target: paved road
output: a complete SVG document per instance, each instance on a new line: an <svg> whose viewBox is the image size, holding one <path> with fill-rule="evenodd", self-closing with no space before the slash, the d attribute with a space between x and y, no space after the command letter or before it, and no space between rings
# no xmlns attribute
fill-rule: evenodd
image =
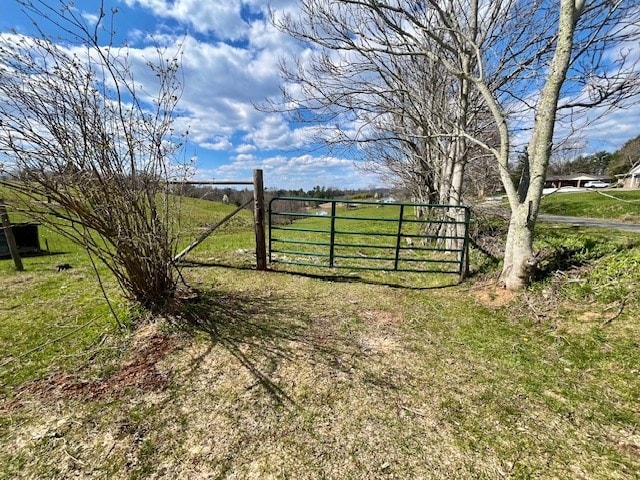
<svg viewBox="0 0 640 480"><path fill-rule="evenodd" d="M613 222L608 220L583 217L574 217L554 215L540 214L538 216L538 220L552 223L568 223L577 226L582 226L624 231L640 233L640 224L625 223L619 222Z"/></svg>

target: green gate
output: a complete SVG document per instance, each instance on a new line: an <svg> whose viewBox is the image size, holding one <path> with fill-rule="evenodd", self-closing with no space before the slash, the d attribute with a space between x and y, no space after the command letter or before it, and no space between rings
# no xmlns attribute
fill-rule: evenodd
<svg viewBox="0 0 640 480"><path fill-rule="evenodd" d="M332 200L313 198L289 197L275 197L269 203L269 263L274 264L283 264L342 269L392 271L457 274L462 281L468 271L469 230L470 210L465 206L412 203Z"/></svg>

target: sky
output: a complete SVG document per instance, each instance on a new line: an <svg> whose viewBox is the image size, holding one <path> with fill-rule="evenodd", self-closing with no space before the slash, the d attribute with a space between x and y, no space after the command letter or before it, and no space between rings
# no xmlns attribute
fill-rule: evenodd
<svg viewBox="0 0 640 480"><path fill-rule="evenodd" d="M190 131L186 156L195 160L195 180L250 180L254 168L263 168L266 188L310 189L317 185L341 188L366 188L383 185L382 179L357 167L363 160L320 149L311 141L308 126L290 122L283 114L263 111L255 106L263 104L267 98L278 98L282 82L279 71L280 60L290 61L305 54L306 47L277 31L268 21L268 5L277 12L288 11L295 13L295 0L189 0L105 0L106 9L117 8L115 19L116 41L128 43L134 58L142 58L149 53L152 41L170 46L182 41L183 57L184 90L179 106L176 128ZM578 153L592 153L599 150L614 151L626 141L640 134L640 106L611 113L583 128L578 138L581 148ZM2 13L0 17L0 33L14 30L24 34L33 34L33 28L14 0L2 0ZM99 0L77 0L74 5L88 23L95 22Z"/></svg>

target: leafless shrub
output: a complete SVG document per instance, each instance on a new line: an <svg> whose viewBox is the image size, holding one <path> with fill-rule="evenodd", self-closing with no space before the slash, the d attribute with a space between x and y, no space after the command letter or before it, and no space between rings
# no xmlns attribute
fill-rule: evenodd
<svg viewBox="0 0 640 480"><path fill-rule="evenodd" d="M146 64L155 76L155 93L144 90L133 74L133 61L127 49L114 46L112 32L106 31L106 39L102 38L107 16L101 7L96 27L89 27L69 3L60 2L59 10L40 0L21 2L25 10L36 21L49 21L54 29L67 33L66 41L51 38L41 30L36 38L13 33L0 35L0 170L8 179L3 182L14 205L86 249L91 256L100 259L114 275L128 298L153 311L162 310L173 297L178 273L172 261L176 249L175 222L178 197L169 194L168 182L180 172L173 169L181 140L174 137L172 126L173 112L181 94L179 54L156 48L157 57Z"/></svg>

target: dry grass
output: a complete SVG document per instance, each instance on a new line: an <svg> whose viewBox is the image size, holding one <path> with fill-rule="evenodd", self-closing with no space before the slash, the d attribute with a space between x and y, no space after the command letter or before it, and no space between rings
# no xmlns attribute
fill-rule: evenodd
<svg viewBox="0 0 640 480"><path fill-rule="evenodd" d="M333 277L253 271L250 234L233 230L209 239L192 256L184 274L197 296L186 290L181 313L130 333L116 332L86 259L64 244L49 243L62 255L27 259L28 272L17 275L7 262L0 264L0 362L9 362L0 374L0 479L28 478L352 479L445 479L454 478L631 479L640 477L640 348L640 305L629 293L637 290L637 238L619 246L577 235L558 237L556 243L572 254L549 266L549 276L518 296L479 282L439 289L451 278L379 272L366 275ZM23 357L23 353L92 319L96 321L73 336ZM104 277L123 317L125 306L117 301L115 285ZM70 262L74 269L57 273L54 265ZM223 261L236 263L237 269L213 266Z"/></svg>
<svg viewBox="0 0 640 480"><path fill-rule="evenodd" d="M475 299L477 291L458 287L447 290L407 290L357 283L334 283L311 278L281 274L196 268L186 273L200 293L178 320L188 331L154 325L134 334L120 357L110 359L111 366L88 364L74 372L59 372L16 388L1 404L0 478L273 478L312 479L429 478L636 478L640 468L637 355L629 343L617 344L607 330L600 330L601 343L526 321L510 322L507 314L522 298ZM639 334L631 311L619 318L617 328Z"/></svg>

